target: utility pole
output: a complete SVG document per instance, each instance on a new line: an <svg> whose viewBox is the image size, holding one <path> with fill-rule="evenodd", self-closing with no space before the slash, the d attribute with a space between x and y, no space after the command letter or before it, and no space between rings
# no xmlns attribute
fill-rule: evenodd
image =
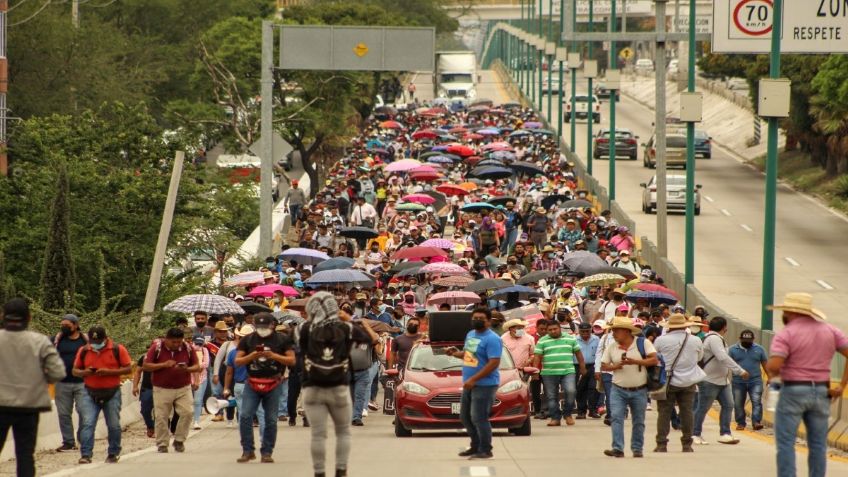
<svg viewBox="0 0 848 477"><path fill-rule="evenodd" d="M656 43L655 79L656 85L656 115L655 124L656 138L655 147L657 163L657 246L659 256L663 258L667 257L667 187L666 146L666 122L665 43L666 4L667 0L655 0L656 10L656 30L657 34Z"/></svg>
<svg viewBox="0 0 848 477"><path fill-rule="evenodd" d="M616 198L616 144L614 140L609 141L609 167L608 188L609 202L608 207L611 207ZM608 24L608 31L611 35L609 57L609 63L607 71L617 69L617 60L616 43L612 38L617 30L616 21L616 0L611 0L611 7L610 16ZM610 137L614 139L616 135L616 98L618 94L618 88L611 91L610 104L610 116L609 120L610 126ZM624 7L622 11L627 11Z"/></svg>
<svg viewBox="0 0 848 477"><path fill-rule="evenodd" d="M271 256L273 239L272 215L273 209L272 189L273 161L273 74L274 27L271 21L262 21L261 82L261 123L260 127L262 146L260 177L260 228L259 257Z"/></svg>
<svg viewBox="0 0 848 477"><path fill-rule="evenodd" d="M8 74L8 61L6 51L6 43L8 0L0 0L0 176L5 177L8 175L7 139L6 133L7 129L7 117L8 113L7 108Z"/></svg>
<svg viewBox="0 0 848 477"><path fill-rule="evenodd" d="M594 121L590 119L587 122L587 154L586 158L587 162L587 172L591 177L593 168L592 164L593 160L593 127ZM591 114L593 110L593 77L588 77L588 89L587 93L588 97L588 110ZM594 1L590 1L589 4L588 31L591 33L593 30L593 16L594 12L593 5ZM587 59L593 60L593 42L589 41L587 45Z"/></svg>
<svg viewBox="0 0 848 477"><path fill-rule="evenodd" d="M695 239L695 222L694 218L695 194L695 157L694 142L695 122L687 122L687 148L686 171L686 210L685 233L686 240L685 247L685 263L684 270L685 286L694 283ZM689 1L689 26L687 86L688 93L695 93L695 39L696 17L696 5L694 0ZM676 0L675 10L675 25L679 16L679 0ZM688 302L688 289L684 296L685 302Z"/></svg>
<svg viewBox="0 0 848 477"><path fill-rule="evenodd" d="M552 84L553 54L545 50L547 62L547 78L548 82L547 95L547 116L549 123L552 118L552 92L553 94ZM552 30L553 22L553 0L549 0L548 23L547 33L545 36L545 44L547 47Z"/></svg>
<svg viewBox="0 0 848 477"><path fill-rule="evenodd" d="M569 68L571 71L571 94L570 141L570 150L576 153L576 78L578 65L569 63ZM571 7L571 31L576 34L577 0L572 0ZM572 53L577 53L577 41L572 41L570 45L569 56L573 57ZM592 122L591 110L590 109L587 114L587 121Z"/></svg>
<svg viewBox="0 0 848 477"><path fill-rule="evenodd" d="M560 0L560 14L559 16L560 32L557 39L557 56L559 57L558 66L558 76L559 80L557 102L558 102L557 137L560 141L562 137L563 111L563 95L564 65L561 57L559 53L563 43L562 34L564 30L565 6L562 0Z"/></svg>
<svg viewBox="0 0 848 477"><path fill-rule="evenodd" d="M544 48L540 49L537 46L538 70L538 101L537 110L541 116L543 113L543 100L544 96L543 87L543 78L544 70L543 68ZM538 30L537 37L543 37L544 27L543 23L544 17L544 0L539 0Z"/></svg>
<svg viewBox="0 0 848 477"><path fill-rule="evenodd" d="M79 29L80 24L79 13L79 0L72 0L72 7L71 12L72 20L72 24L75 29Z"/></svg>

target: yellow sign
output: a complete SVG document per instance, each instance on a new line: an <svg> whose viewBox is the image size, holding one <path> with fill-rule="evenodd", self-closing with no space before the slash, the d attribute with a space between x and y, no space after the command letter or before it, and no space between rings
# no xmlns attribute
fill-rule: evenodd
<svg viewBox="0 0 848 477"><path fill-rule="evenodd" d="M620 51L619 56L621 59L625 60L629 60L634 57L634 53L632 49L628 47L626 47Z"/></svg>
<svg viewBox="0 0 848 477"><path fill-rule="evenodd" d="M366 44L359 42L353 49L354 53L358 56L361 57L365 56L368 52L369 50Z"/></svg>

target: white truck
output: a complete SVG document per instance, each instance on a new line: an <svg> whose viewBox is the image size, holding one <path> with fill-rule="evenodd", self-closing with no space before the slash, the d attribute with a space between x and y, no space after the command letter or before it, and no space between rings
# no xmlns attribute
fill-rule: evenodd
<svg viewBox="0 0 848 477"><path fill-rule="evenodd" d="M476 55L471 51L443 51L436 53L436 68L434 81L435 89L435 96L440 98L473 100L476 96L477 72Z"/></svg>

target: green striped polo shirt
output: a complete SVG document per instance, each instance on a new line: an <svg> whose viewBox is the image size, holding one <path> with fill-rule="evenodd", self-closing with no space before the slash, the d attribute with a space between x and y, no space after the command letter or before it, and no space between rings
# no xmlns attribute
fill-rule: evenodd
<svg viewBox="0 0 848 477"><path fill-rule="evenodd" d="M575 374L574 359L574 353L580 349L576 339L569 335L564 335L556 339L546 336L539 340L535 348L534 353L542 356L542 366L541 375L566 375Z"/></svg>

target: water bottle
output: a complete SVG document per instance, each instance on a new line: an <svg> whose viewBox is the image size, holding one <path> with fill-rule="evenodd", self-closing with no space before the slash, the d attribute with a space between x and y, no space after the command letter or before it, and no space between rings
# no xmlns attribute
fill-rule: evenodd
<svg viewBox="0 0 848 477"><path fill-rule="evenodd" d="M780 392L782 386L782 382L780 378L775 378L769 383L765 406L766 410L770 412L775 412L778 403Z"/></svg>

